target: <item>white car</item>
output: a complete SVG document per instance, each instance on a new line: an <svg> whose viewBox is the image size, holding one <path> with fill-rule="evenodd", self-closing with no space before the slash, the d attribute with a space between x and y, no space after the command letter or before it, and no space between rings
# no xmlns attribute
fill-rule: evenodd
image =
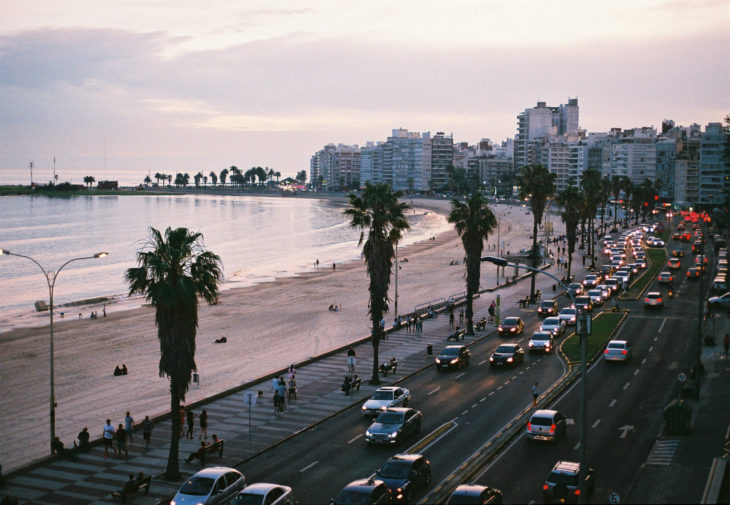
<svg viewBox="0 0 730 505"><path fill-rule="evenodd" d="M591 301L594 306L598 306L602 305L604 301L604 297L602 291L598 289L588 291L588 295L591 300Z"/></svg>
<svg viewBox="0 0 730 505"><path fill-rule="evenodd" d="M605 361L615 361L628 362L632 356L632 345L627 340L610 340L608 343L603 355Z"/></svg>
<svg viewBox="0 0 730 505"><path fill-rule="evenodd" d="M558 317L547 317L542 323L539 329L540 332L549 332L553 334L554 338L560 337L564 335L566 323Z"/></svg>
<svg viewBox="0 0 730 505"><path fill-rule="evenodd" d="M243 489L228 505L294 505L295 501L293 494L292 488L287 486L267 483L254 483Z"/></svg>
<svg viewBox="0 0 730 505"><path fill-rule="evenodd" d="M369 417L376 417L382 412L386 410L390 407L407 407L411 398L409 390L403 387L387 386L377 389L372 395L370 399L365 402L361 408L362 414Z"/></svg>
<svg viewBox="0 0 730 505"><path fill-rule="evenodd" d="M564 308L558 315L559 319L565 322L566 325L576 325L577 311L575 308Z"/></svg>
<svg viewBox="0 0 730 505"><path fill-rule="evenodd" d="M604 301L610 297L611 295L611 291L607 285L603 284L599 284L596 289L600 290L602 294Z"/></svg>
<svg viewBox="0 0 730 505"><path fill-rule="evenodd" d="M246 485L244 476L238 471L232 468L224 467L208 467L188 478L175 495L169 505L219 505L228 503Z"/></svg>

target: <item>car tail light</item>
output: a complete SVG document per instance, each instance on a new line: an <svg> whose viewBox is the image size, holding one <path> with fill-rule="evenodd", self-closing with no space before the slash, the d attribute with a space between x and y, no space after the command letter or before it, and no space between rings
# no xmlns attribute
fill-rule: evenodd
<svg viewBox="0 0 730 505"><path fill-rule="evenodd" d="M664 300L662 298L658 298L656 301L659 303L660 303Z"/></svg>
<svg viewBox="0 0 730 505"><path fill-rule="evenodd" d="M627 351L626 350L622 350L622 354L625 355L627 354Z"/></svg>
<svg viewBox="0 0 730 505"><path fill-rule="evenodd" d="M645 298L645 302L648 302L646 303L650 302L650 299L649 298Z"/></svg>
<svg viewBox="0 0 730 505"><path fill-rule="evenodd" d="M549 488L548 484L544 484L543 486L543 490L546 491L550 490L549 489Z"/></svg>
<svg viewBox="0 0 730 505"><path fill-rule="evenodd" d="M551 424L550 431L551 434L555 433L556 427L556 425L555 424Z"/></svg>
<svg viewBox="0 0 730 505"><path fill-rule="evenodd" d="M530 431L531 431L531 422L528 422L527 425L527 430Z"/></svg>
<svg viewBox="0 0 730 505"><path fill-rule="evenodd" d="M609 350L607 348L604 352L605 354L609 354Z"/></svg>
<svg viewBox="0 0 730 505"><path fill-rule="evenodd" d="M578 496L580 495L580 489L576 489L574 492L575 495Z"/></svg>

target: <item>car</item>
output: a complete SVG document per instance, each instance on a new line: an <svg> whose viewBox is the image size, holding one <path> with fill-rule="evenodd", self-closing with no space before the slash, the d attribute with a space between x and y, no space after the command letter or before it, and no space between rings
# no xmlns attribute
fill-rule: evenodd
<svg viewBox="0 0 730 505"><path fill-rule="evenodd" d="M592 311L592 304L590 296L575 296L575 305L577 309L582 310L588 312Z"/></svg>
<svg viewBox="0 0 730 505"><path fill-rule="evenodd" d="M678 258L684 257L684 249L680 248L676 248L672 250L672 256Z"/></svg>
<svg viewBox="0 0 730 505"><path fill-rule="evenodd" d="M657 248L664 247L665 245L664 241L660 239L655 238L649 242L650 247Z"/></svg>
<svg viewBox="0 0 730 505"><path fill-rule="evenodd" d="M672 282L673 282L673 277L671 273L667 271L665 271L660 273L657 279L660 284L668 284Z"/></svg>
<svg viewBox="0 0 730 505"><path fill-rule="evenodd" d="M598 284L600 280L598 276L593 274L588 274L585 278L582 283L584 287L590 288L594 287Z"/></svg>
<svg viewBox="0 0 730 505"><path fill-rule="evenodd" d="M565 322L566 326L574 325L576 324L577 310L573 308L568 307L561 310L561 311L558 315L559 319Z"/></svg>
<svg viewBox="0 0 730 505"><path fill-rule="evenodd" d="M461 484L453 491L445 505L466 505L497 504L501 504L504 496L500 490L486 486L471 484Z"/></svg>
<svg viewBox="0 0 730 505"><path fill-rule="evenodd" d="M592 302L593 306L600 306L603 304L604 300L603 292L599 289L593 289L588 292L588 296Z"/></svg>
<svg viewBox="0 0 730 505"><path fill-rule="evenodd" d="M227 505L294 505L295 501L292 488L288 486L268 483L253 483L241 490Z"/></svg>
<svg viewBox="0 0 730 505"><path fill-rule="evenodd" d="M631 274L634 275L638 274L639 269L641 268L639 264L637 263L631 263L627 265L630 269Z"/></svg>
<svg viewBox="0 0 730 505"><path fill-rule="evenodd" d="M421 412L411 408L397 407L395 408L390 408L380 414L366 431L365 436L366 442L373 444L398 445L406 438L413 434L420 433L421 429L423 416Z"/></svg>
<svg viewBox="0 0 730 505"><path fill-rule="evenodd" d="M560 438L562 438L566 435L567 423L565 416L556 410L541 409L534 412L527 424L526 429L526 438L528 442L537 440L544 441L555 441Z"/></svg>
<svg viewBox="0 0 730 505"><path fill-rule="evenodd" d="M681 269L681 263L680 259L676 257L673 257L668 260L668 268L676 270L677 269Z"/></svg>
<svg viewBox="0 0 730 505"><path fill-rule="evenodd" d="M692 245L692 252L695 253L703 253L704 249L704 245L702 240L695 240Z"/></svg>
<svg viewBox="0 0 730 505"><path fill-rule="evenodd" d="M648 309L653 308L661 309L664 305L663 300L661 293L657 292L648 292L644 299L644 307Z"/></svg>
<svg viewBox="0 0 730 505"><path fill-rule="evenodd" d="M715 310L722 308L723 309L730 309L730 291L720 296L710 297L708 301L709 304L712 309Z"/></svg>
<svg viewBox="0 0 730 505"><path fill-rule="evenodd" d="M558 307L557 303L554 299L552 300L546 300L542 301L538 307L537 311L539 316L544 317L556 315L558 311Z"/></svg>
<svg viewBox="0 0 730 505"><path fill-rule="evenodd" d="M465 345L447 345L437 357L435 361L438 371L451 368L458 369L469 365L470 359L470 351Z"/></svg>
<svg viewBox="0 0 730 505"><path fill-rule="evenodd" d="M558 317L551 317L544 319L539 328L539 331L544 332L551 332L554 338L558 338L564 335L566 323Z"/></svg>
<svg viewBox="0 0 730 505"><path fill-rule="evenodd" d="M377 389L366 402L362 405L361 409L362 415L373 417L377 416L383 411L390 407L396 407L400 406L407 407L411 399L410 391L406 388L402 387L386 386Z"/></svg>
<svg viewBox="0 0 730 505"><path fill-rule="evenodd" d="M632 356L632 346L630 342L626 340L612 340L608 342L603 355L605 361L613 361L628 362Z"/></svg>
<svg viewBox="0 0 730 505"><path fill-rule="evenodd" d="M246 486L245 477L236 469L225 467L209 467L199 471L187 479L174 496L170 503L172 505L214 505L225 504Z"/></svg>
<svg viewBox="0 0 730 505"><path fill-rule="evenodd" d="M383 466L376 472L375 477L385 483L389 490L393 502L413 503L412 497L414 493L426 487L430 484L432 477L431 465L424 455L420 454L396 454L385 462Z"/></svg>
<svg viewBox="0 0 730 505"><path fill-rule="evenodd" d="M604 283L610 290L612 295L613 294L614 294L620 289L621 283L618 278L610 277L604 281Z"/></svg>
<svg viewBox="0 0 730 505"><path fill-rule="evenodd" d="M552 332L545 332L539 331L534 333L528 343L528 350L530 353L535 352L541 352L546 354L552 352L554 348L554 338Z"/></svg>
<svg viewBox="0 0 730 505"><path fill-rule="evenodd" d="M574 296L582 294L583 290L583 286L581 284L577 283L572 283L567 286L569 292L571 292Z"/></svg>
<svg viewBox="0 0 730 505"><path fill-rule="evenodd" d="M601 291L604 301L611 297L611 290L604 284L599 284L597 287L598 290Z"/></svg>
<svg viewBox="0 0 730 505"><path fill-rule="evenodd" d="M523 320L519 317L506 317L500 325L499 324L498 331L500 336L514 336L518 335L522 333L524 329L524 324Z"/></svg>
<svg viewBox="0 0 730 505"><path fill-rule="evenodd" d="M520 345L516 343L504 343L499 346L495 350L489 360L490 367L505 366L511 366L513 367L524 361L524 351Z"/></svg>
<svg viewBox="0 0 730 505"><path fill-rule="evenodd" d="M714 293L721 293L727 291L728 287L727 276L723 274L718 274L713 280L711 287L711 291Z"/></svg>
<svg viewBox="0 0 730 505"><path fill-rule="evenodd" d="M371 505L386 504L391 502L390 493L385 483L381 480L371 477L367 479L359 479L351 482L340 491L332 503L335 505Z"/></svg>
<svg viewBox="0 0 730 505"><path fill-rule="evenodd" d="M695 256L695 262L696 264L703 263L701 264L706 264L708 263L708 259L706 255L702 254Z"/></svg>
<svg viewBox="0 0 730 505"><path fill-rule="evenodd" d="M578 502L580 495L580 463L561 460L554 465L543 485L543 502L550 503L554 501L559 503L572 502ZM594 470L588 467L584 473L584 484L583 488L587 497L592 494L594 485Z"/></svg>
<svg viewBox="0 0 730 505"><path fill-rule="evenodd" d="M617 270L614 274L614 278L616 278L619 282L621 284L630 282L630 271L627 269L622 268Z"/></svg>
<svg viewBox="0 0 730 505"><path fill-rule="evenodd" d="M686 277L690 280L695 280L700 278L701 272L699 268L695 267L691 267L687 269Z"/></svg>

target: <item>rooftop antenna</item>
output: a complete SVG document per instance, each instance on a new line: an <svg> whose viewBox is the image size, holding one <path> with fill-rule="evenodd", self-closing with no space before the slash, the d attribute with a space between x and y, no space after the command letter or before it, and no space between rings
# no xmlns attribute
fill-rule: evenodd
<svg viewBox="0 0 730 505"><path fill-rule="evenodd" d="M56 159L54 155L53 160L53 176L54 184L57 180L56 171Z"/></svg>
<svg viewBox="0 0 730 505"><path fill-rule="evenodd" d="M30 185L32 188L33 180L33 161L31 161L29 165L30 165Z"/></svg>

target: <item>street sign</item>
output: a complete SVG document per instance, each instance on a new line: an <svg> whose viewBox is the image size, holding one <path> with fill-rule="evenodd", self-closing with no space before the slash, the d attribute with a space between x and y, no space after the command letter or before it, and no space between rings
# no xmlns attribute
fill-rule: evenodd
<svg viewBox="0 0 730 505"><path fill-rule="evenodd" d="M609 494L609 498L608 500L611 505L619 505L620 503L620 497L618 493L616 492L612 492Z"/></svg>
<svg viewBox="0 0 730 505"><path fill-rule="evenodd" d="M684 383L687 381L687 376L685 373L681 372L679 374L678 372L677 378L678 382L683 384Z"/></svg>
<svg viewBox="0 0 730 505"><path fill-rule="evenodd" d="M245 392L244 395L244 405L250 408L251 407L256 405L257 395L255 392Z"/></svg>

